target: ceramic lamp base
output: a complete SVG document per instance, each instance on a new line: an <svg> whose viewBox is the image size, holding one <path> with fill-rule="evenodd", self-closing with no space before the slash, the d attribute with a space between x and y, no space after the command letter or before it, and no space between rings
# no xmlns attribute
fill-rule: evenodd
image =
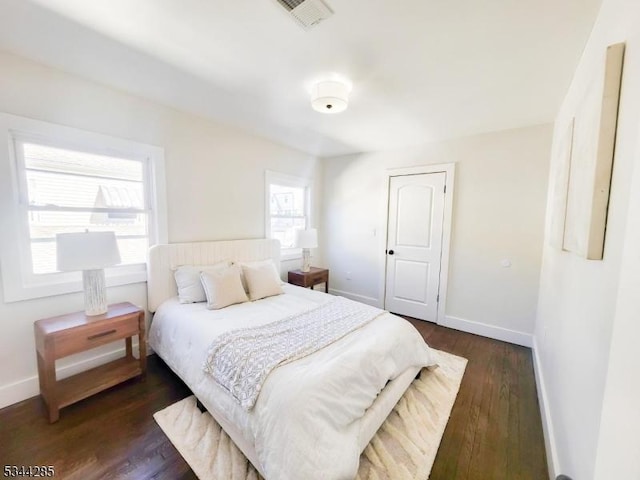
<svg viewBox="0 0 640 480"><path fill-rule="evenodd" d="M83 279L85 307L85 314L88 316L100 315L106 313L108 309L106 294L106 287L104 269L97 269L95 270L87 270L83 271Z"/></svg>
<svg viewBox="0 0 640 480"><path fill-rule="evenodd" d="M303 256L303 261L301 271L304 272L309 272L310 270L310 264L311 258L310 249L306 248L303 248L302 252Z"/></svg>

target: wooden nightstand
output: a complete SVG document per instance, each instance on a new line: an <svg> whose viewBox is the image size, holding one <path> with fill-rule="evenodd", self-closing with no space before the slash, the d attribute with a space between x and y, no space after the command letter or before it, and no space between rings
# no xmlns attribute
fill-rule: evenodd
<svg viewBox="0 0 640 480"><path fill-rule="evenodd" d="M304 287L308 287L312 289L315 285L325 283L325 293L328 293L329 289L329 270L315 267L310 267L310 272L303 272L299 269L290 271L288 273L288 283Z"/></svg>
<svg viewBox="0 0 640 480"><path fill-rule="evenodd" d="M144 311L129 303L121 303L110 306L106 314L87 317L83 311L36 321L34 325L40 389L41 394L47 406L49 421L53 423L59 419L59 409L69 405L138 375L144 376L146 372L146 344ZM55 361L60 358L97 347L120 339L125 339L126 353L124 357L60 381L56 381ZM134 358L132 350L132 338L138 334L139 348L139 359Z"/></svg>

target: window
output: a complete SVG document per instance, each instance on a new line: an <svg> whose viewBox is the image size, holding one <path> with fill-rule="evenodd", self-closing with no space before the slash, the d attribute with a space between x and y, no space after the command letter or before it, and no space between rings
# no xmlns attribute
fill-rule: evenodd
<svg viewBox="0 0 640 480"><path fill-rule="evenodd" d="M123 265L144 264L149 243L148 220L150 212L145 190L145 162L141 160L120 158L58 148L16 139L16 152L20 174L21 194L21 205L28 219L31 274L56 273L56 233L91 231L115 231Z"/></svg>
<svg viewBox="0 0 640 480"><path fill-rule="evenodd" d="M283 258L300 256L300 249L295 249L295 229L304 229L310 226L309 210L310 194L310 183L308 179L286 175L274 172L267 172L265 189L266 193L266 229L268 238L274 238L280 240Z"/></svg>
<svg viewBox="0 0 640 480"><path fill-rule="evenodd" d="M163 215L159 210L158 189L163 183L163 153L159 148L7 115L1 115L0 122L26 124L28 131L7 129L12 150L7 157L13 171L13 199L3 196L1 200L13 220L12 234L5 236L2 255L3 281L6 302L81 290L80 274L56 272L56 234L65 232L96 231L115 231L122 262L119 266L105 270L109 286L146 281L146 254L150 245L166 239Z"/></svg>

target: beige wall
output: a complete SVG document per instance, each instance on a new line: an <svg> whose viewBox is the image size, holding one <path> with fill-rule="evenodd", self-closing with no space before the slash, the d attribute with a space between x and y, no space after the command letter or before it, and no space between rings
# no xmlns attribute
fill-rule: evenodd
<svg viewBox="0 0 640 480"><path fill-rule="evenodd" d="M612 368L626 372L630 398L638 398L638 370L629 371L629 367L637 364L637 359L629 357L629 339L638 339L638 317L631 323L628 316L638 312L638 283L632 284L637 275L627 269L627 264L638 266L637 220L630 215L638 215L638 192L632 188L631 180L638 163L638 142L640 101L640 2L625 0L604 0L594 28L556 121L556 139L574 113L589 85L603 74L604 55L608 45L622 41L627 42L607 226L603 261L590 261L551 247L548 228L544 248L538 314L535 337L535 354L549 459L553 475L564 473L577 480L597 478L639 478L637 429L633 436L618 436L621 416L637 428L637 404L632 411L620 395L625 389L617 375L612 375ZM554 188L555 177L550 176L550 199ZM635 463L635 475L628 467ZM595 475L596 457L599 465ZM550 210L547 216L549 225L551 217ZM634 294L628 290L633 284ZM601 440L606 433L608 441Z"/></svg>
<svg viewBox="0 0 640 480"><path fill-rule="evenodd" d="M168 234L170 242L242 238L264 237L264 171L268 169L294 175L316 177L317 160L313 157L244 132L189 115L11 55L0 53L0 111L163 147L165 151L168 215ZM82 294L74 294L6 304L0 298L0 407L37 393L35 353L33 338L33 322L39 318L83 309ZM109 289L109 302L130 301L146 307L146 288L145 283ZM58 364L63 367L82 361L89 361L76 368L85 368L95 360L95 353L68 358ZM102 348L101 353L111 355L114 346ZM0 170L5 176L8 166L1 164ZM1 282L13 281L3 276Z"/></svg>
<svg viewBox="0 0 640 480"><path fill-rule="evenodd" d="M400 167L444 163L456 163L451 252L445 324L453 324L492 336L528 343L534 328L541 257L551 135L551 127L546 125L481 135L428 145L413 149L363 154L323 159L323 251L326 264L331 270L331 288L372 304L383 305L385 259L386 187L387 169ZM499 262L508 258L513 265L504 269Z"/></svg>

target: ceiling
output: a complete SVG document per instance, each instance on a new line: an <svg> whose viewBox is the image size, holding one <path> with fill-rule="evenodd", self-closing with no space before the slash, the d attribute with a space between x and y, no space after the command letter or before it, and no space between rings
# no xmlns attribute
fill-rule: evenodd
<svg viewBox="0 0 640 480"><path fill-rule="evenodd" d="M299 27L275 0L0 0L0 48L182 110L230 124L314 155L324 156L407 147L438 140L553 121L596 17L601 0L326 0L336 14L308 32ZM335 73L348 78L353 84L348 111L335 115L325 115L311 110L309 96L310 85Z"/></svg>

